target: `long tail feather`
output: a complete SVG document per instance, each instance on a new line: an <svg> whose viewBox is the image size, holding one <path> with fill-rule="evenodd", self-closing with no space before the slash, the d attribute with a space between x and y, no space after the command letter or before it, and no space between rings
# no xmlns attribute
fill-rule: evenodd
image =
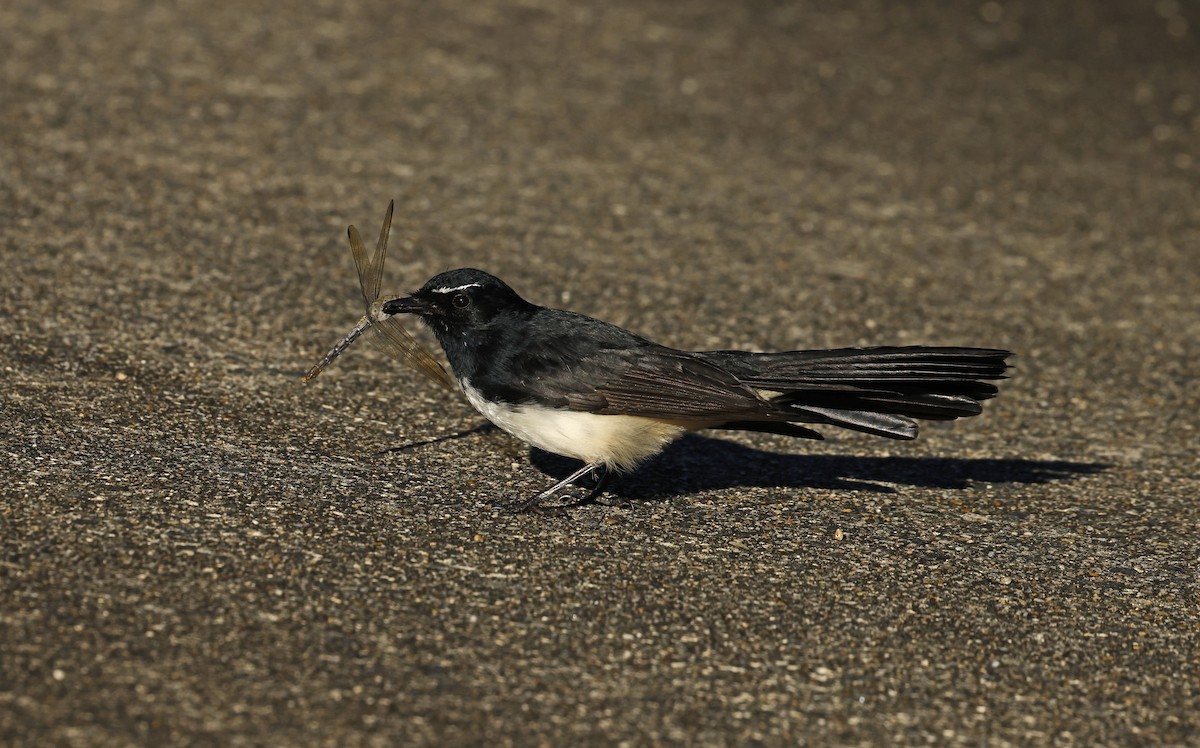
<svg viewBox="0 0 1200 748"><path fill-rule="evenodd" d="M999 389L990 380L1006 379L1008 351L995 348L909 347L856 348L759 354L736 351L712 351L700 355L733 374L744 384L761 392L768 402L779 407L774 416L791 422L824 423L892 438L911 439L918 433L914 419L951 420L981 413L980 401L994 397Z"/></svg>

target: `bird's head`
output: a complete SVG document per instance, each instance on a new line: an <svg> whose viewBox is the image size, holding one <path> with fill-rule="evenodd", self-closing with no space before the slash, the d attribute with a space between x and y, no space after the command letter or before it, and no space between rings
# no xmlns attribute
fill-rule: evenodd
<svg viewBox="0 0 1200 748"><path fill-rule="evenodd" d="M411 296L392 299L382 304L382 311L387 314L416 314L425 320L438 335L486 329L496 320L510 312L518 312L533 307L500 279L480 270L465 268L445 272L433 277Z"/></svg>

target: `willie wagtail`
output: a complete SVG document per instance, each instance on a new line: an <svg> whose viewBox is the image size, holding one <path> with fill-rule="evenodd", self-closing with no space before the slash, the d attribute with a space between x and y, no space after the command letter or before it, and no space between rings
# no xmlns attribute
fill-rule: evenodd
<svg viewBox="0 0 1200 748"><path fill-rule="evenodd" d="M684 351L662 346L619 327L578 313L533 305L498 278L477 269L460 269L438 274L412 295L383 302L382 315L416 314L432 328L469 402L496 426L537 448L582 460L585 465L565 479L519 506L532 509L588 475L596 480L588 497L595 497L612 471L629 471L688 430L709 429L760 431L814 439L823 435L804 424L831 425L896 439L916 438L916 419L951 420L981 413L980 401L996 396L998 388L987 380L1005 379L1007 350L961 347L882 347L760 353L740 351Z"/></svg>

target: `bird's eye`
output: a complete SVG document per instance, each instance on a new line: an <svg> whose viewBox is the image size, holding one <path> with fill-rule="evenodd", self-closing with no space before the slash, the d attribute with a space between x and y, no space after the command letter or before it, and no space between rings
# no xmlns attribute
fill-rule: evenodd
<svg viewBox="0 0 1200 748"><path fill-rule="evenodd" d="M458 309L464 309L470 305L471 303L470 297L464 293L456 293L451 298L451 304Z"/></svg>

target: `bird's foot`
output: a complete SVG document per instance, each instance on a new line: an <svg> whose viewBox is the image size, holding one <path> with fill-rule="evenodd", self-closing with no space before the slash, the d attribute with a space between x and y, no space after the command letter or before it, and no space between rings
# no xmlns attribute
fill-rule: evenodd
<svg viewBox="0 0 1200 748"><path fill-rule="evenodd" d="M512 511L516 513L547 510L564 509L598 499L612 474L602 463L590 463L550 488L513 507ZM578 484L574 482L586 477L591 485Z"/></svg>
<svg viewBox="0 0 1200 748"><path fill-rule="evenodd" d="M629 499L616 496L607 495L602 493L593 496L591 500L601 506L628 509L632 508L633 504Z"/></svg>

